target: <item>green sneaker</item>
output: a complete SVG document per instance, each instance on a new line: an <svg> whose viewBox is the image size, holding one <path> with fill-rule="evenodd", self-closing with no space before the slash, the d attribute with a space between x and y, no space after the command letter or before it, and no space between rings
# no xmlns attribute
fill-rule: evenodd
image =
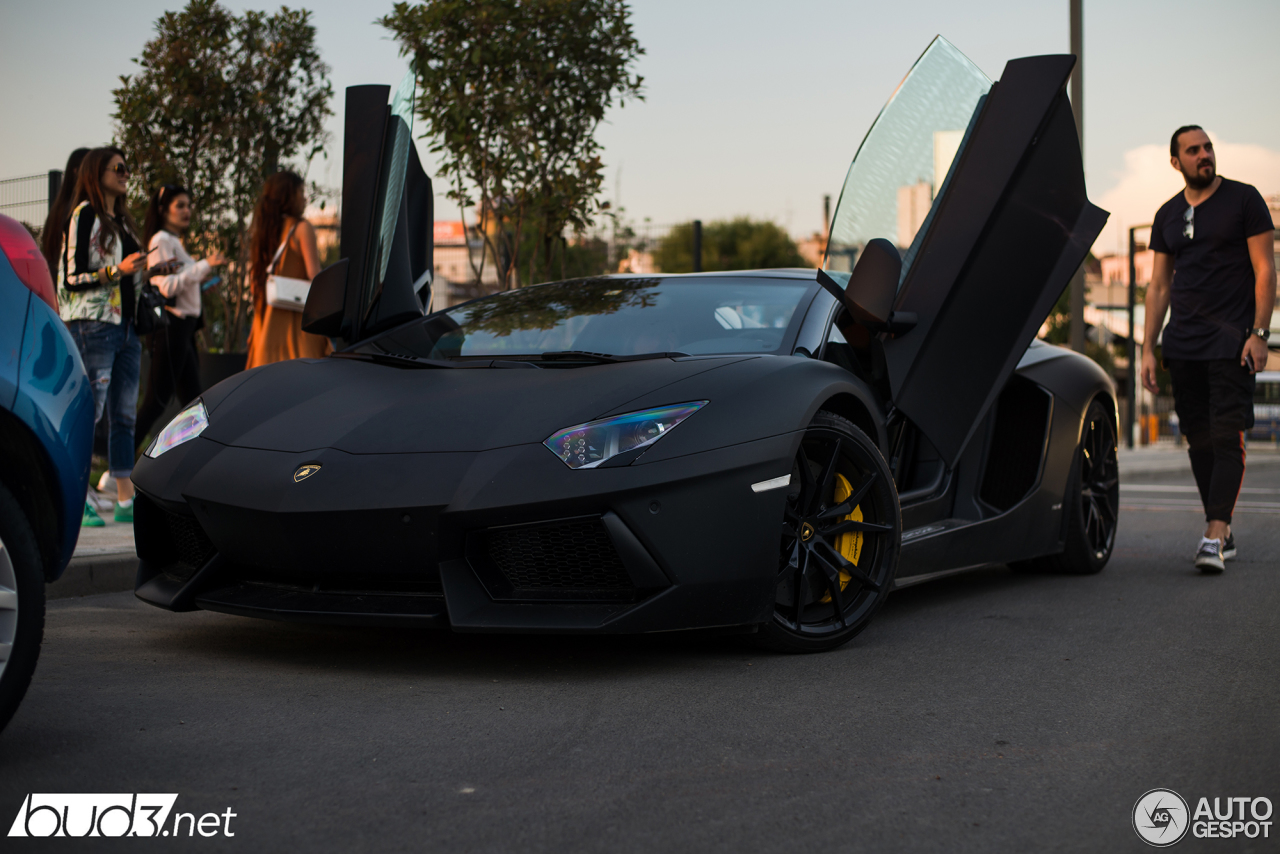
<svg viewBox="0 0 1280 854"><path fill-rule="evenodd" d="M105 521L101 518L96 509L92 504L86 501L82 519L82 527L105 527Z"/></svg>
<svg viewBox="0 0 1280 854"><path fill-rule="evenodd" d="M124 507L117 501L114 507L114 521L132 523L134 520L134 505L132 501L128 507Z"/></svg>

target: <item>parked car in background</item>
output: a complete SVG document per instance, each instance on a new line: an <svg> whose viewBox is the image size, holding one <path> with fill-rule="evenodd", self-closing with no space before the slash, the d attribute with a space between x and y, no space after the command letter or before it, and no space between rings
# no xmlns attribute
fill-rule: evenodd
<svg viewBox="0 0 1280 854"><path fill-rule="evenodd" d="M1260 441L1280 442L1280 371L1262 371L1257 374L1254 401L1254 410L1255 424L1249 431L1249 440Z"/></svg>
<svg viewBox="0 0 1280 854"><path fill-rule="evenodd" d="M78 538L90 469L94 412L88 378L72 336L59 317L54 289L46 262L29 231L17 220L0 215L0 730L8 722L25 693L36 664L43 633L46 582L56 580L68 565Z"/></svg>

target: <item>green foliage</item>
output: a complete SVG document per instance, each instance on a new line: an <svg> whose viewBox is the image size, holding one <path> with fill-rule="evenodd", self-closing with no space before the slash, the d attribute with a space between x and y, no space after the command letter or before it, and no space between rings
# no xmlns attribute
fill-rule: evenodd
<svg viewBox="0 0 1280 854"><path fill-rule="evenodd" d="M1068 285L1055 303L1046 320L1048 328L1041 339L1048 343L1067 347L1070 342L1070 285ZM1116 360L1121 348L1109 346L1085 339L1085 355L1094 360L1110 376L1116 376Z"/></svg>
<svg viewBox="0 0 1280 854"><path fill-rule="evenodd" d="M141 179L131 187L130 203L140 220L150 191L163 183L181 183L192 192L193 218L187 247L196 258L216 246L235 261L223 272L223 283L205 295L206 331L212 350L234 351L244 347L251 307L246 266L249 248L246 229L263 180L289 159L308 160L321 151L325 142L324 121L332 114L329 69L320 59L310 12L283 7L271 14L251 10L238 17L214 0L191 0L181 12L165 12L155 23L156 34L134 61L140 70L120 78L121 86L114 90L117 142Z"/></svg>
<svg viewBox="0 0 1280 854"><path fill-rule="evenodd" d="M702 270L707 271L723 271L806 266L795 245L783 229L771 222L740 217L732 220L711 222L704 225L702 243ZM675 226L659 244L655 252L655 265L664 272L675 273L693 271L693 227L691 222Z"/></svg>
<svg viewBox="0 0 1280 854"><path fill-rule="evenodd" d="M602 275L609 272L609 245L599 234L585 235L571 241L557 240L551 245L549 253L544 253L539 234L532 230L527 230L523 233L520 256L532 260L536 257L547 263L537 265L529 264L521 271L528 275L521 283L527 285L559 280L576 279Z"/></svg>
<svg viewBox="0 0 1280 854"><path fill-rule="evenodd" d="M540 265L549 279L556 248L567 228L582 233L592 222L604 169L594 132L612 103L642 97L642 78L631 73L633 65L644 52L633 34L627 4L621 0L428 0L419 4L399 3L379 22L396 36L403 54L415 57L421 91L418 110L434 153L441 155L443 176L450 182L449 197L464 209L478 204L480 230L489 250L472 269L478 283L485 257L505 259L499 271L507 288L527 251L531 270ZM525 239L526 224L537 232L532 243Z"/></svg>
<svg viewBox="0 0 1280 854"><path fill-rule="evenodd" d="M1066 346L1070 340L1070 284L1060 295L1050 312L1047 319L1048 328L1042 337L1047 343Z"/></svg>

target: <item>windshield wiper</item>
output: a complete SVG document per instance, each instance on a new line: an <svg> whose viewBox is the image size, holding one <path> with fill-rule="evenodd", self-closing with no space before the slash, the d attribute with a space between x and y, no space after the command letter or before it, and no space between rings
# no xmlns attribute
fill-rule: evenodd
<svg viewBox="0 0 1280 854"><path fill-rule="evenodd" d="M373 361L379 363L390 364L407 367L452 369L460 367L459 365L448 361L433 359L427 359L383 351L382 353L354 352L335 353L332 357Z"/></svg>
<svg viewBox="0 0 1280 854"><path fill-rule="evenodd" d="M567 350L565 351L550 351L540 354L539 358L546 360L588 360L600 363L614 363L636 361L664 358L671 358L688 356L689 354L681 352L658 352L621 356L577 350Z"/></svg>

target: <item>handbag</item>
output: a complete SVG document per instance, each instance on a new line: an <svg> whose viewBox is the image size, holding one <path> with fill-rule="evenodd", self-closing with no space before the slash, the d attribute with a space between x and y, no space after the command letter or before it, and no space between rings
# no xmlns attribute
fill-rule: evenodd
<svg viewBox="0 0 1280 854"><path fill-rule="evenodd" d="M137 334L144 335L149 334L168 324L169 314L165 309L167 301L158 288L148 282L141 285L137 292L136 297L135 329Z"/></svg>
<svg viewBox="0 0 1280 854"><path fill-rule="evenodd" d="M273 307L298 312L304 309L311 284L310 280L293 278L276 275L274 271L285 250L297 225L296 221L286 235L272 260L266 281L266 302Z"/></svg>

